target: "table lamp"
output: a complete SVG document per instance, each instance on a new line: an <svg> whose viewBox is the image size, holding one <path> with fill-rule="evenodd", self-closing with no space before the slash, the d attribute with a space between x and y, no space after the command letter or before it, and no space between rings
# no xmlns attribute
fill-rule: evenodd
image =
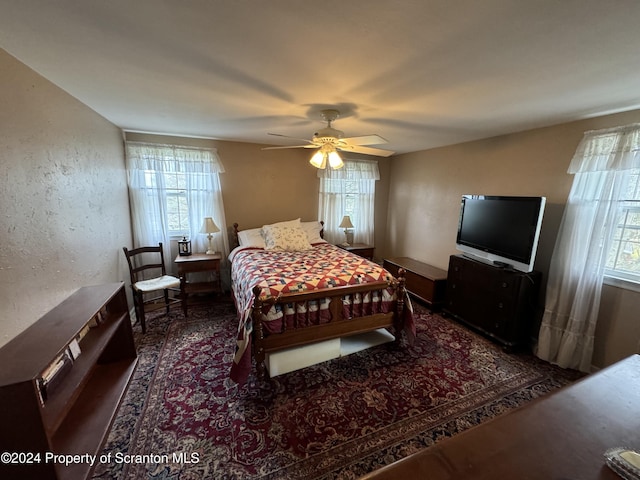
<svg viewBox="0 0 640 480"><path fill-rule="evenodd" d="M345 235L346 239L346 244L349 245L353 243L353 231L349 230L355 228L350 219L350 216L346 215L347 216L344 216L339 226L339 228L344 228Z"/></svg>
<svg viewBox="0 0 640 480"><path fill-rule="evenodd" d="M206 233L208 238L209 246L205 254L215 254L212 243L213 233L219 232L220 230L215 223L211 217L205 217L200 233Z"/></svg>

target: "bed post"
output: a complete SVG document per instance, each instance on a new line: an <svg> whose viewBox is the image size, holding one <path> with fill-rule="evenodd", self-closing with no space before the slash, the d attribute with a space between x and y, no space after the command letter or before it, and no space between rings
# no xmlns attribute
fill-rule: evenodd
<svg viewBox="0 0 640 480"><path fill-rule="evenodd" d="M395 327L396 338L395 341L398 345L404 329L404 315L406 288L405 289L406 281L405 274L406 270L401 267L398 271L398 279L396 291L396 298Z"/></svg>
<svg viewBox="0 0 640 480"><path fill-rule="evenodd" d="M265 376L265 367L264 363L265 357L265 352L263 346L264 333L261 316L262 316L262 303L260 300L261 287L256 286L253 288L254 302L252 311L253 329L253 353L256 363L257 374L259 380L263 380Z"/></svg>
<svg viewBox="0 0 640 480"><path fill-rule="evenodd" d="M238 227L239 229L239 224L234 222L233 227L233 233L232 242L233 246L232 248L239 246L239 235L238 237L239 232Z"/></svg>

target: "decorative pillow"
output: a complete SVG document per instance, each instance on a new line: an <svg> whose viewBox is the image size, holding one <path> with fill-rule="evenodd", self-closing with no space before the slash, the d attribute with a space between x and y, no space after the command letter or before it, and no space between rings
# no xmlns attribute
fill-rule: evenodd
<svg viewBox="0 0 640 480"><path fill-rule="evenodd" d="M325 242L320 235L322 228L322 224L318 221L313 221L311 222L301 222L300 225L307 235L308 240L310 244Z"/></svg>
<svg viewBox="0 0 640 480"><path fill-rule="evenodd" d="M265 244L264 239L261 234L261 228L257 228L253 229L245 230L238 232L238 237L239 245L245 247L252 247L265 248Z"/></svg>
<svg viewBox="0 0 640 480"><path fill-rule="evenodd" d="M279 222L267 225L263 225L263 227L261 228L270 227L300 227L301 223L300 220L302 219L298 218L297 219L286 221Z"/></svg>
<svg viewBox="0 0 640 480"><path fill-rule="evenodd" d="M307 235L303 229L299 227L281 226L275 226L267 225L262 228L262 232L265 242L265 250L293 251L306 250L312 248L308 240Z"/></svg>

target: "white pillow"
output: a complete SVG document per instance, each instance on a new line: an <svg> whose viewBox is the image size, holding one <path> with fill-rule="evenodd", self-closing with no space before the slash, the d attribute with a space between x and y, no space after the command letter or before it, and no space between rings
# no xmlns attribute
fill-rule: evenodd
<svg viewBox="0 0 640 480"><path fill-rule="evenodd" d="M307 235L309 243L313 244L314 243L320 243L324 241L320 235L320 233L323 227L319 221L313 221L311 222L301 222L300 225Z"/></svg>
<svg viewBox="0 0 640 480"><path fill-rule="evenodd" d="M262 229L262 233L264 238L266 250L289 251L294 251L307 250L312 248L307 238L307 235L303 229L299 227L266 225Z"/></svg>
<svg viewBox="0 0 640 480"><path fill-rule="evenodd" d="M265 244L264 239L261 234L261 228L256 228L254 229L244 230L238 232L238 241L240 246L246 247L250 247L265 248Z"/></svg>

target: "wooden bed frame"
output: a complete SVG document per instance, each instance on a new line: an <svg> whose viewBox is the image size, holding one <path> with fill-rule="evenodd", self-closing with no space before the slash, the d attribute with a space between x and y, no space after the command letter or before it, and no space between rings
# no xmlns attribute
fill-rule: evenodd
<svg viewBox="0 0 640 480"><path fill-rule="evenodd" d="M383 328L394 328L395 343L399 344L404 325L403 316L406 295L404 269L399 269L398 278L394 278L390 281L383 281L306 291L301 293L288 293L260 301L261 286L253 287L254 300L251 314L253 323L252 354L255 361L259 380L265 379L265 363L266 354L284 349L367 332ZM324 324L287 327L283 320L281 332L266 336L263 328L264 312L276 305L292 304L295 312L299 304L303 304L309 316L308 302L325 298L329 300L330 321ZM374 298L373 292L379 292L377 297L382 303L382 291L392 288L396 296L396 307L394 311L355 317L353 310L353 301L346 315L342 300L357 294L372 293L371 298ZM238 233L238 223L233 223L236 241Z"/></svg>

